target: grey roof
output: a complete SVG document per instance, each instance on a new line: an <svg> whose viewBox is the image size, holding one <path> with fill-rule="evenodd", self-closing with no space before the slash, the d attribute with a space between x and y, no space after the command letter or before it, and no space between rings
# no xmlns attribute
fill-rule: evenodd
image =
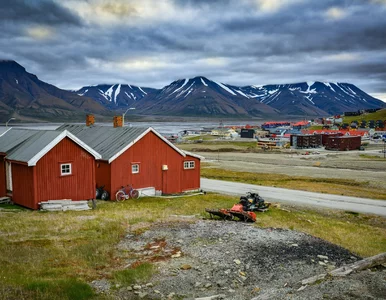
<svg viewBox="0 0 386 300"><path fill-rule="evenodd" d="M7 153L11 150L16 147L22 143L27 139L36 134L39 131L34 130L16 129L12 128L12 129L8 131L0 137L0 152Z"/></svg>
<svg viewBox="0 0 386 300"><path fill-rule="evenodd" d="M58 131L46 130L32 130L16 129L12 129L0 137L0 152L5 152L7 155L7 159L12 160L24 162L28 162L29 161L40 152L58 136L63 132Z"/></svg>
<svg viewBox="0 0 386 300"><path fill-rule="evenodd" d="M0 127L0 136L1 136L6 132L12 128L8 127Z"/></svg>
<svg viewBox="0 0 386 300"><path fill-rule="evenodd" d="M118 127L116 128L104 126L91 126L79 125L65 124L56 129L59 131L67 130L92 148L101 155L103 160L110 160L115 155L136 139L142 134L146 132L149 128L143 127Z"/></svg>

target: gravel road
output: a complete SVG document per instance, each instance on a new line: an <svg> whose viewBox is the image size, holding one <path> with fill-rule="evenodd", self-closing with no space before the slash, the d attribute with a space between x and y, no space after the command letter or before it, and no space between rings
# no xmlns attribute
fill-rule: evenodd
<svg viewBox="0 0 386 300"><path fill-rule="evenodd" d="M289 203L324 207L343 210L374 214L382 216L386 216L386 201L335 195L310 192L295 190L262 186L249 184L201 178L201 188L206 191L232 195L242 195L249 191L254 191L259 193L266 201L285 202Z"/></svg>
<svg viewBox="0 0 386 300"><path fill-rule="evenodd" d="M386 294L385 267L350 275L345 278L333 279L299 290L301 280L358 260L359 258L345 249L309 235L295 231L269 228L264 230L252 224L230 221L202 220L177 218L152 224L150 228L145 224L142 233L138 234L140 230L138 224L131 227L129 232L119 245L118 250L123 252L130 251L132 258L125 262L129 266L148 261L155 264L157 272L149 281L128 286L116 286L111 289L106 288L106 282L94 282L94 287L105 287L104 292L116 299L228 299L236 300L253 299L383 299Z"/></svg>

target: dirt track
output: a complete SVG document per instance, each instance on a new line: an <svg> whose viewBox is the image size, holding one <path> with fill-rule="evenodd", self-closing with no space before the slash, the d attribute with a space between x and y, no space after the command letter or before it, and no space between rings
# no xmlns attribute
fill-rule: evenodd
<svg viewBox="0 0 386 300"><path fill-rule="evenodd" d="M298 176L329 178L342 178L353 179L361 181L369 181L372 186L377 187L386 188L386 160L373 160L360 157L361 152L345 152L331 153L321 152L320 154L302 155L305 151L294 153L289 152L285 153L257 153L221 152L217 153L211 152L195 152L205 157L205 161L211 162L213 166L238 171L265 173L274 173Z"/></svg>

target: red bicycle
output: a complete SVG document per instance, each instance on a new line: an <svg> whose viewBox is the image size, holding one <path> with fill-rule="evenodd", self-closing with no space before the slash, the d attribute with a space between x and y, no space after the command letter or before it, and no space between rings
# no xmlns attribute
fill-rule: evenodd
<svg viewBox="0 0 386 300"><path fill-rule="evenodd" d="M127 185L126 187L122 186L120 190L116 193L116 201L119 202L126 200L130 198L134 199L138 199L139 197L139 191L133 188L132 185Z"/></svg>

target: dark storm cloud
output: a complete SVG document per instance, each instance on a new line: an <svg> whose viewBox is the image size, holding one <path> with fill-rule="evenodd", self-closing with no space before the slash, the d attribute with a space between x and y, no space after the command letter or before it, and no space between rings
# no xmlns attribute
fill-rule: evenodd
<svg viewBox="0 0 386 300"><path fill-rule="evenodd" d="M292 82L305 80L350 81L369 92L386 93L385 81L386 57L386 4L369 0L340 1L336 0L315 1L307 0L226 0L207 1L201 0L138 1L106 0L26 1L16 0L0 7L0 56L15 59L42 79L65 88L78 88L84 85L106 82L118 82L157 87L161 87L179 78L201 75L230 84L259 84ZM50 33L40 39L26 32L26 28L36 25L47 26Z"/></svg>
<svg viewBox="0 0 386 300"><path fill-rule="evenodd" d="M27 23L30 22L34 23L55 25L56 24L73 24L80 25L80 19L75 15L65 8L53 1L47 0L40 1L36 0L13 0L9 1L5 0L0 0L0 22L8 21L9 22L23 22Z"/></svg>

